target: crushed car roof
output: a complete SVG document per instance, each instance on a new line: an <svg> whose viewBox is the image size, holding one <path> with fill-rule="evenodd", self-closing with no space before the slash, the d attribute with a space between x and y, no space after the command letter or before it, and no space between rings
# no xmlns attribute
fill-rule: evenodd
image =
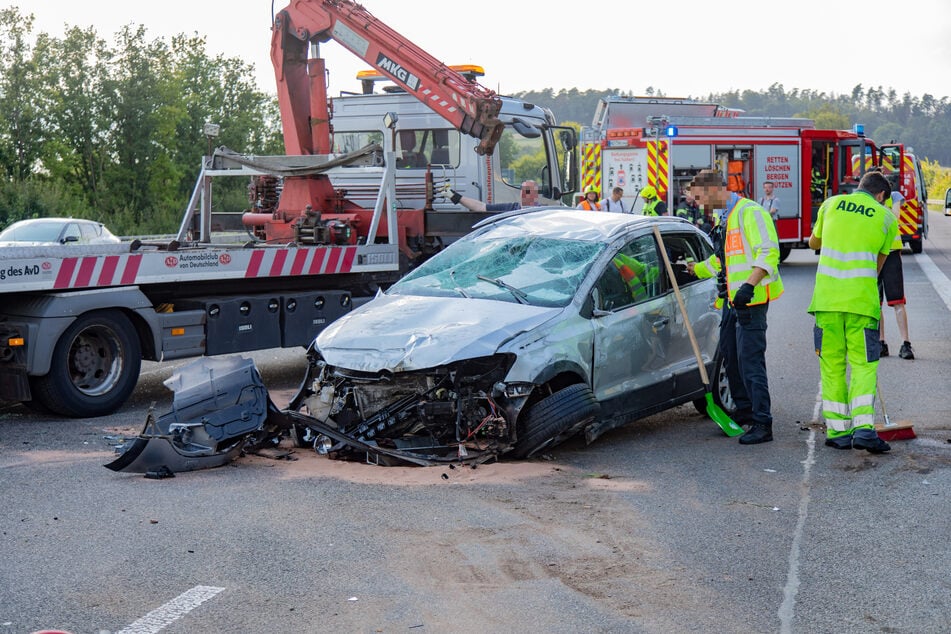
<svg viewBox="0 0 951 634"><path fill-rule="evenodd" d="M507 212L485 219L475 225L475 229L486 229L491 227L510 226L529 233L534 236L598 241L610 239L620 232L633 227L649 225L653 222L688 223L683 219L675 217L661 217L622 213L595 212L563 207L536 207Z"/></svg>

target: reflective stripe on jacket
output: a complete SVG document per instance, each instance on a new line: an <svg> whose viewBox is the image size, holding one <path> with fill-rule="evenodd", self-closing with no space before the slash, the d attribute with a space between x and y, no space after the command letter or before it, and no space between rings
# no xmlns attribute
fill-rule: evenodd
<svg viewBox="0 0 951 634"><path fill-rule="evenodd" d="M656 282L659 277L659 268L655 267L650 267L632 257L619 252L612 261L618 269L623 280L628 287L635 302L648 297L648 291L646 285Z"/></svg>
<svg viewBox="0 0 951 634"><path fill-rule="evenodd" d="M783 286L778 268L779 262L779 244L774 222L767 211L754 201L736 196L734 203L727 216L724 250L729 297L732 302L736 292L747 280L754 267L766 270L766 276L756 285L751 305L762 304L779 297L783 292Z"/></svg>
<svg viewBox="0 0 951 634"><path fill-rule="evenodd" d="M812 313L822 311L855 313L876 319L880 318L877 263L878 255L889 253L898 231L898 225L893 213L874 199L868 192L859 190L850 194L833 196L823 202L818 211L812 235L822 240L813 295L808 311Z"/></svg>

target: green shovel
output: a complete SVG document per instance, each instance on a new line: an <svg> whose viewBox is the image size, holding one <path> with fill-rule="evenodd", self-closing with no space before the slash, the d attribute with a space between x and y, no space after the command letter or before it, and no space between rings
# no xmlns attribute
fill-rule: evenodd
<svg viewBox="0 0 951 634"><path fill-rule="evenodd" d="M668 275L674 290L697 361L703 383L705 388L706 410L707 415L716 423L727 436L734 437L743 434L744 430L720 407L714 403L710 380L703 362L701 352L693 330L679 286L677 281L658 225L654 224L653 231L658 242Z"/></svg>

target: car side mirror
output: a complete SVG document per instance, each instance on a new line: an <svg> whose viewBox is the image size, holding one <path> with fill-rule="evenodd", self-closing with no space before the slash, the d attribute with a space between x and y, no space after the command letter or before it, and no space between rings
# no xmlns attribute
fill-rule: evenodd
<svg viewBox="0 0 951 634"><path fill-rule="evenodd" d="M79 238L75 236L67 236L61 240L61 243L64 244L72 242L74 243L79 241Z"/></svg>

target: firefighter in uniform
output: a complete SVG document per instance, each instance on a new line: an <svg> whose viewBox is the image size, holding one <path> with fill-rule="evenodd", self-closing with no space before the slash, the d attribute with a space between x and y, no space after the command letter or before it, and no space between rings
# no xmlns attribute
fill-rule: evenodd
<svg viewBox="0 0 951 634"><path fill-rule="evenodd" d="M736 405L735 418L739 424L749 426L748 431L738 438L743 445L773 441L771 406L765 360L768 303L783 294L783 286L779 272L779 244L774 224L768 212L755 202L728 190L721 174L714 170L702 170L691 182L690 191L698 203L726 209L714 233L718 251L705 262L687 265L688 271L700 277L718 276L718 290L722 301L723 313L721 318L720 351L724 358L732 397Z"/></svg>
<svg viewBox="0 0 951 634"><path fill-rule="evenodd" d="M811 172L811 182L810 187L812 200L817 202L822 201L825 196L826 186L826 181L822 173L819 169L814 167Z"/></svg>
<svg viewBox="0 0 951 634"><path fill-rule="evenodd" d="M639 195L644 201L644 205L640 214L647 216L660 216L667 215L667 208L666 203L659 199L656 189L649 185L644 187L640 190Z"/></svg>
<svg viewBox="0 0 951 634"><path fill-rule="evenodd" d="M601 211L602 207L599 201L599 196L597 188L592 185L584 189L584 197L577 206L577 209L592 211Z"/></svg>
<svg viewBox="0 0 951 634"><path fill-rule="evenodd" d="M878 334L881 311L878 288L878 275L897 233L897 221L893 213L881 203L890 196L890 185L880 172L868 172L862 178L855 192L828 198L820 207L808 246L820 252L813 296L808 310L815 318L814 340L820 367L823 415L827 429L826 445L839 449L864 449L872 453L884 453L890 450L888 443L879 438L874 427L874 403L880 347Z"/></svg>

